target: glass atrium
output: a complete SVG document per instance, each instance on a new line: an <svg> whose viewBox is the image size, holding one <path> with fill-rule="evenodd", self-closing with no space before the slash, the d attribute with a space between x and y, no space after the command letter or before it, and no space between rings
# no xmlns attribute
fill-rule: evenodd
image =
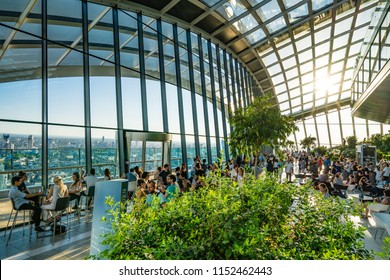
<svg viewBox="0 0 390 280"><path fill-rule="evenodd" d="M294 116L299 130L289 138L299 147L299 141L309 135L317 137L317 145L332 147L340 145L345 137L355 135L360 141L376 133L386 133L390 128L388 124L351 116L352 90L355 67L381 17L388 9L387 1L303 0L207 0L142 1L26 0L1 0L0 6L0 190L8 188L13 174L22 169L32 175L30 184L47 186L54 175L61 175L69 181L73 172L95 167L99 177L107 167L116 178L126 171L129 159L125 141L125 132L158 132L172 135L171 164L173 168L184 162L191 166L193 158L197 155L211 163L220 158L229 158L228 138L230 132L228 117L236 108L247 106L255 97L271 91L282 114ZM377 40L382 56L379 60L387 61L389 57L389 16L381 22L383 33ZM133 162L140 162L139 154L133 152ZM145 158L152 162L155 158Z"/></svg>

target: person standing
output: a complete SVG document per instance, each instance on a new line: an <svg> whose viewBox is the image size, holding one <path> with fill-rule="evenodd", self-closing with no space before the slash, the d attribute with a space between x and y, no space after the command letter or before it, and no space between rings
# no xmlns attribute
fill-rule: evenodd
<svg viewBox="0 0 390 280"><path fill-rule="evenodd" d="M98 180L97 176L95 176L95 170L93 167L90 171L90 175L84 177L84 181L86 182L86 187L88 188L82 192L81 193L82 196L88 196L89 189L90 187L94 187L96 183ZM87 207L89 207L92 201L92 198L87 201Z"/></svg>
<svg viewBox="0 0 390 280"><path fill-rule="evenodd" d="M292 182L292 175L294 166L292 158L290 158L286 163L285 169L287 181L290 182Z"/></svg>

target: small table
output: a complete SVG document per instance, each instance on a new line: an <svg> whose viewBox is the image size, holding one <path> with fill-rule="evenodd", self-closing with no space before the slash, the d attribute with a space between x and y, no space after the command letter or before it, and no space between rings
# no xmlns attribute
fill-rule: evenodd
<svg viewBox="0 0 390 280"><path fill-rule="evenodd" d="M373 201L373 198L369 196L364 195L364 196L362 200L364 202ZM361 200L360 196L358 195L360 194L349 194L348 197L350 197L354 198L358 200Z"/></svg>
<svg viewBox="0 0 390 280"><path fill-rule="evenodd" d="M372 213L372 216L375 221L377 225L377 227L385 228L389 235L390 235L390 214L384 213ZM375 236L376 238L376 233Z"/></svg>

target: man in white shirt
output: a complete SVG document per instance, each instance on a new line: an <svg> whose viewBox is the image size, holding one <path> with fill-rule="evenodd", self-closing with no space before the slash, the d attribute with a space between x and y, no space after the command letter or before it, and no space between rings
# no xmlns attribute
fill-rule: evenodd
<svg viewBox="0 0 390 280"><path fill-rule="evenodd" d="M286 163L285 169L287 181L290 182L292 182L292 175L294 166L293 162L294 161L290 158Z"/></svg>
<svg viewBox="0 0 390 280"><path fill-rule="evenodd" d="M39 205L40 204L35 204L34 202L27 200L38 196L43 194L43 192L39 192L34 194L26 194L25 192L21 192L18 188L23 182L23 180L20 176L16 176L11 179L12 186L9 192L9 196L13 201L16 209L21 210L34 210L33 217L32 216L35 226L35 231L40 232L44 231L44 229L40 227L40 219L41 209Z"/></svg>
<svg viewBox="0 0 390 280"><path fill-rule="evenodd" d="M87 196L89 191L89 188L93 186L95 186L96 182L98 181L98 177L95 176L95 170L93 167L90 171L90 175L89 175L85 177L84 176L84 180L86 184L87 189L82 192L81 193L82 196ZM87 203L88 208L89 207L91 203L92 199L89 199Z"/></svg>

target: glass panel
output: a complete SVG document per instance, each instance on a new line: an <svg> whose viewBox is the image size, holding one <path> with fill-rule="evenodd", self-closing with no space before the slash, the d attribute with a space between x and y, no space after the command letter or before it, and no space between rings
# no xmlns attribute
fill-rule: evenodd
<svg viewBox="0 0 390 280"><path fill-rule="evenodd" d="M120 57L121 65L131 68L139 70L139 55L138 46L137 19L137 15L134 13L126 11L127 12L123 12L119 10L118 13L119 30L120 50Z"/></svg>
<svg viewBox="0 0 390 280"><path fill-rule="evenodd" d="M203 159L207 159L208 157L207 148L206 137L199 137L200 153L200 158Z"/></svg>
<svg viewBox="0 0 390 280"><path fill-rule="evenodd" d="M52 183L55 176L60 175L63 179L64 182L72 182L72 173L75 172L82 174L83 170L85 171L85 132L84 128L63 126L48 126L48 165L49 169L48 178L48 182Z"/></svg>
<svg viewBox="0 0 390 280"><path fill-rule="evenodd" d="M54 41L59 42L64 45L82 50L82 44L80 44L82 37L82 14L81 1L77 0L71 0L67 1L59 0L52 0L47 2L47 8L48 18L47 33L48 39ZM68 53L64 52L61 58L63 59Z"/></svg>
<svg viewBox="0 0 390 280"><path fill-rule="evenodd" d="M279 6L277 2L277 0L273 0L269 2L261 7L257 10L256 11L259 16L263 22L264 22L273 17L282 13Z"/></svg>
<svg viewBox="0 0 390 280"><path fill-rule="evenodd" d="M154 77L159 78L160 77L160 73L158 47L157 30L156 21L144 15L142 18L144 25L143 24L144 32L143 37L144 43L144 50L145 66L146 74L150 75Z"/></svg>
<svg viewBox="0 0 390 280"><path fill-rule="evenodd" d="M197 109L198 125L199 135L204 135L206 134L205 129L205 123L203 105L203 99L201 95L196 94L196 105Z"/></svg>
<svg viewBox="0 0 390 280"><path fill-rule="evenodd" d="M218 159L217 154L216 138L214 137L210 137L211 148L212 158L212 162L217 162ZM208 163L211 164L213 163Z"/></svg>
<svg viewBox="0 0 390 280"><path fill-rule="evenodd" d="M142 107L141 95L139 74L128 70L124 68L120 68L122 69L121 73L122 75L121 79L122 95L123 121L124 128L129 129L143 130Z"/></svg>
<svg viewBox="0 0 390 280"><path fill-rule="evenodd" d="M0 174L0 190L8 189L11 184L11 180L15 173L21 170L23 170L28 173L28 179L25 185L29 186L37 184L41 184L42 178L41 170L42 166L42 152L41 148L42 146L41 133L42 129L41 125L12 122L0 122L0 133L1 137L0 142L0 172L8 172L10 173Z"/></svg>
<svg viewBox="0 0 390 280"><path fill-rule="evenodd" d="M0 51L2 54L0 58L0 106L1 118L15 120L41 121L42 117L42 104L41 98L42 94L41 69L41 49L40 42L33 37L25 35L26 40L31 40L31 44L23 44L15 38L11 41L8 47L4 45L0 45L0 47L5 48L4 52ZM0 26L0 42L7 39L4 36L10 29Z"/></svg>
<svg viewBox="0 0 390 280"><path fill-rule="evenodd" d="M332 142L332 146L342 145L342 141L340 131L340 123L338 115L338 111L333 111L335 112L328 113L328 117L330 133ZM329 99L328 102L330 101Z"/></svg>
<svg viewBox="0 0 390 280"><path fill-rule="evenodd" d="M147 79L146 81L147 101L147 108L149 127L149 131L158 131L162 132L163 130L162 107L161 96L160 81L151 80Z"/></svg>
<svg viewBox="0 0 390 280"><path fill-rule="evenodd" d="M40 0L36 1L24 0L20 0L16 1L12 0L0 0L0 11L2 11L2 16L5 16L4 24L11 26L38 36L41 36L41 10L42 4ZM24 18L20 17L25 10L27 12ZM15 36L15 38L19 36L25 36L21 33Z"/></svg>
<svg viewBox="0 0 390 280"><path fill-rule="evenodd" d="M336 36L344 32L349 31L350 31L353 18L354 17L348 17L348 18L337 23L336 23L335 27L335 31L334 35Z"/></svg>
<svg viewBox="0 0 390 280"><path fill-rule="evenodd" d="M145 171L152 171L157 170L157 168L164 165L162 161L162 147L163 143L161 142L150 142L146 141L145 146Z"/></svg>
<svg viewBox="0 0 390 280"><path fill-rule="evenodd" d="M251 44L254 44L258 42L266 37L264 31L261 29L259 29L247 35L246 38Z"/></svg>
<svg viewBox="0 0 390 280"><path fill-rule="evenodd" d="M327 6L332 4L333 2L333 0L312 0L312 3L313 11L316 11L321 9Z"/></svg>
<svg viewBox="0 0 390 280"><path fill-rule="evenodd" d="M90 88L91 120L91 124L95 126L110 127L116 127L117 125L116 95L115 72L114 64L104 62L104 61L96 59L96 61L90 60Z"/></svg>
<svg viewBox="0 0 390 280"><path fill-rule="evenodd" d="M295 132L297 140L300 146L300 141L305 138L305 133L304 129L303 124L302 122L297 122L296 125L298 127L298 131Z"/></svg>
<svg viewBox="0 0 390 280"><path fill-rule="evenodd" d="M195 144L195 137L190 135L186 135L186 140L187 158L187 162L188 170L192 170L191 169L193 163L193 159L196 157Z"/></svg>
<svg viewBox="0 0 390 280"><path fill-rule="evenodd" d="M129 162L130 160L129 168L133 168L136 166L142 167L142 162L143 146L143 142L141 141L131 141L130 146L130 155Z"/></svg>
<svg viewBox="0 0 390 280"><path fill-rule="evenodd" d="M324 115L316 116L316 118L318 131L319 137L320 138L319 141L321 146L329 146L330 144L329 140L328 129L326 120L326 116L323 114Z"/></svg>
<svg viewBox="0 0 390 280"><path fill-rule="evenodd" d="M173 29L172 25L168 23L162 22L162 27L163 35L166 37L163 37L163 51L164 57L165 77L166 81L171 83L176 84L176 70L174 61L175 57L174 52L173 31Z"/></svg>
<svg viewBox="0 0 390 280"><path fill-rule="evenodd" d="M209 101L211 100L207 100L207 106L208 112L209 124L210 136L214 136L215 138L215 126L216 124L214 119L214 115L213 104Z"/></svg>
<svg viewBox="0 0 390 280"><path fill-rule="evenodd" d="M92 147L92 165L96 172L96 176L101 177L105 176L104 170L109 169L111 177L115 178L119 177L118 158L118 151L117 142L118 136L116 130L100 129L91 129Z"/></svg>
<svg viewBox="0 0 390 280"><path fill-rule="evenodd" d="M89 43L89 53L114 62L113 36L112 19L112 11L110 7L108 7L88 2L88 18L91 22L98 19L95 25L90 24L89 27L88 39Z"/></svg>
<svg viewBox="0 0 390 280"><path fill-rule="evenodd" d="M172 136L172 140L171 159L171 166L180 166L182 162L182 156L181 139L180 135L175 134L173 135Z"/></svg>
<svg viewBox="0 0 390 280"><path fill-rule="evenodd" d="M355 123L355 127L356 135L359 141L362 141L367 140L366 119L357 118L355 117L354 119Z"/></svg>
<svg viewBox="0 0 390 280"><path fill-rule="evenodd" d="M177 87L173 85L169 84L166 84L167 107L168 120L169 132L174 133L180 133L180 124L179 120L180 120L179 116L178 101Z"/></svg>
<svg viewBox="0 0 390 280"><path fill-rule="evenodd" d="M350 108L340 109L340 117L343 133L344 138L349 137L347 136L352 136L355 134L353 133L352 118L350 112Z"/></svg>
<svg viewBox="0 0 390 280"><path fill-rule="evenodd" d="M225 19L229 21L240 15L246 11L247 10L243 4L238 0L230 0L225 3L220 7L216 9Z"/></svg>
<svg viewBox="0 0 390 280"><path fill-rule="evenodd" d="M376 134L380 133L381 129L380 128L380 123L372 121L368 121L369 129L370 136L374 134Z"/></svg>
<svg viewBox="0 0 390 280"><path fill-rule="evenodd" d="M194 134L193 115L192 109L192 105L191 92L187 90L183 89L182 91L183 103L183 108L185 124L185 130L186 134ZM170 106L169 109L171 109Z"/></svg>
<svg viewBox="0 0 390 280"><path fill-rule="evenodd" d="M287 9L297 4L303 0L283 0L283 2L286 8Z"/></svg>
<svg viewBox="0 0 390 280"><path fill-rule="evenodd" d="M232 24L239 32L244 33L245 33L251 30L259 25L255 18L250 14Z"/></svg>
<svg viewBox="0 0 390 280"><path fill-rule="evenodd" d="M273 33L285 27L286 27L286 25L285 21L283 17L280 17L270 23L266 25L267 28L270 33Z"/></svg>
<svg viewBox="0 0 390 280"><path fill-rule="evenodd" d="M290 23L294 23L294 22L302 19L307 17L308 15L308 9L307 4L303 4L305 5L302 5L290 12L288 14L289 19Z"/></svg>
<svg viewBox="0 0 390 280"><path fill-rule="evenodd" d="M52 123L73 124L77 124L81 125L84 124L84 98L83 87L84 85L82 76L78 77L50 78L48 80L48 98L49 104L48 108L49 120Z"/></svg>

